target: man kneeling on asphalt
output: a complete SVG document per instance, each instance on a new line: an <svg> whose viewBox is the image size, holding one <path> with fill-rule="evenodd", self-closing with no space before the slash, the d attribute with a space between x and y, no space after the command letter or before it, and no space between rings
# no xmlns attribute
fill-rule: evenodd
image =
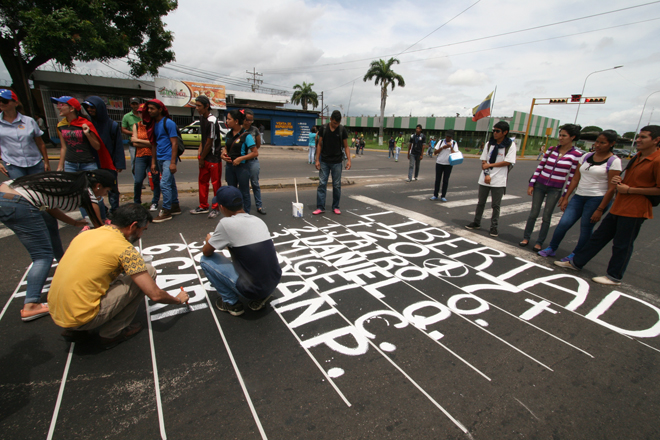
<svg viewBox="0 0 660 440"><path fill-rule="evenodd" d="M188 301L188 295L182 291L174 298L155 284L156 270L145 262L133 245L147 228L153 217L147 209L138 204L128 204L119 207L113 216L111 224L79 234L70 244L55 273L48 296L50 314L57 325L66 329L62 334L67 340L75 340L89 335L88 331L98 329L102 348L108 349L136 335L142 328L141 324L132 322L145 294L153 301L166 304L181 304Z"/></svg>
<svg viewBox="0 0 660 440"><path fill-rule="evenodd" d="M266 224L260 219L244 212L241 192L236 187L224 186L217 191L213 203L218 203L223 216L213 233L207 235L202 251L201 266L211 284L218 292L220 296L215 304L217 308L234 316L238 316L244 313L244 308L239 299L239 295L247 299L249 308L256 311L262 309L272 298L272 293L281 279L281 270L275 248ZM216 251L227 247L233 259L230 260Z"/></svg>

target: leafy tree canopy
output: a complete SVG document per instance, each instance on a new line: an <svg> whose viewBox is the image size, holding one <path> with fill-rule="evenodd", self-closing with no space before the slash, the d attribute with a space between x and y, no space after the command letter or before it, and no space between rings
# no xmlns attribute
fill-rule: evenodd
<svg viewBox="0 0 660 440"><path fill-rule="evenodd" d="M302 85L297 84L292 88L296 91L292 94L291 102L297 105L301 103L305 112L308 108L308 104L312 104L313 108L315 108L319 105L317 93L312 90L313 83L309 83L303 82Z"/></svg>
<svg viewBox="0 0 660 440"><path fill-rule="evenodd" d="M603 129L597 126L587 126L581 129L582 134L583 133L592 132L602 132L603 130Z"/></svg>

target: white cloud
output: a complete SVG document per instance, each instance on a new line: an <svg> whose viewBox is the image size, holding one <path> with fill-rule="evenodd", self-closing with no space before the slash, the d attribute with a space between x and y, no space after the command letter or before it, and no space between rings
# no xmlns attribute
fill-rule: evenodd
<svg viewBox="0 0 660 440"><path fill-rule="evenodd" d="M477 71L473 69L459 69L453 73L448 77L446 82L451 85L464 86L479 86L484 84L488 81L488 77L485 73Z"/></svg>

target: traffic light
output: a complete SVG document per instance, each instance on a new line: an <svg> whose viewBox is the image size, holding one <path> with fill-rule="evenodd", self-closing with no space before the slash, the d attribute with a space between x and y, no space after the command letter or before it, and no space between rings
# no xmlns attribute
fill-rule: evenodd
<svg viewBox="0 0 660 440"><path fill-rule="evenodd" d="M571 95L571 102L574 103L579 103L581 99L582 95L580 94L575 94Z"/></svg>
<svg viewBox="0 0 660 440"><path fill-rule="evenodd" d="M594 98L585 98L585 103L593 104L597 103L602 104L604 104L606 100L606 97L596 97Z"/></svg>
<svg viewBox="0 0 660 440"><path fill-rule="evenodd" d="M557 98L555 99L550 99L549 102L551 104L566 104L568 100L568 98Z"/></svg>

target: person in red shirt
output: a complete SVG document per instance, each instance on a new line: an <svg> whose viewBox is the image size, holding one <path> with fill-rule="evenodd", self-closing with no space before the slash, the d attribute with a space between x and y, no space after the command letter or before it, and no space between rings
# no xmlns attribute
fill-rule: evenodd
<svg viewBox="0 0 660 440"><path fill-rule="evenodd" d="M636 141L637 153L631 160L621 176L615 176L611 182L617 185L617 194L609 214L605 217L597 231L593 234L587 245L577 252L571 261L555 261L556 266L580 270L611 241L613 241L612 256L607 267L607 275L591 278L595 282L607 285L620 285L633 251L633 244L644 221L653 218L653 205L650 197L660 197L660 126L650 125L641 129Z"/></svg>

